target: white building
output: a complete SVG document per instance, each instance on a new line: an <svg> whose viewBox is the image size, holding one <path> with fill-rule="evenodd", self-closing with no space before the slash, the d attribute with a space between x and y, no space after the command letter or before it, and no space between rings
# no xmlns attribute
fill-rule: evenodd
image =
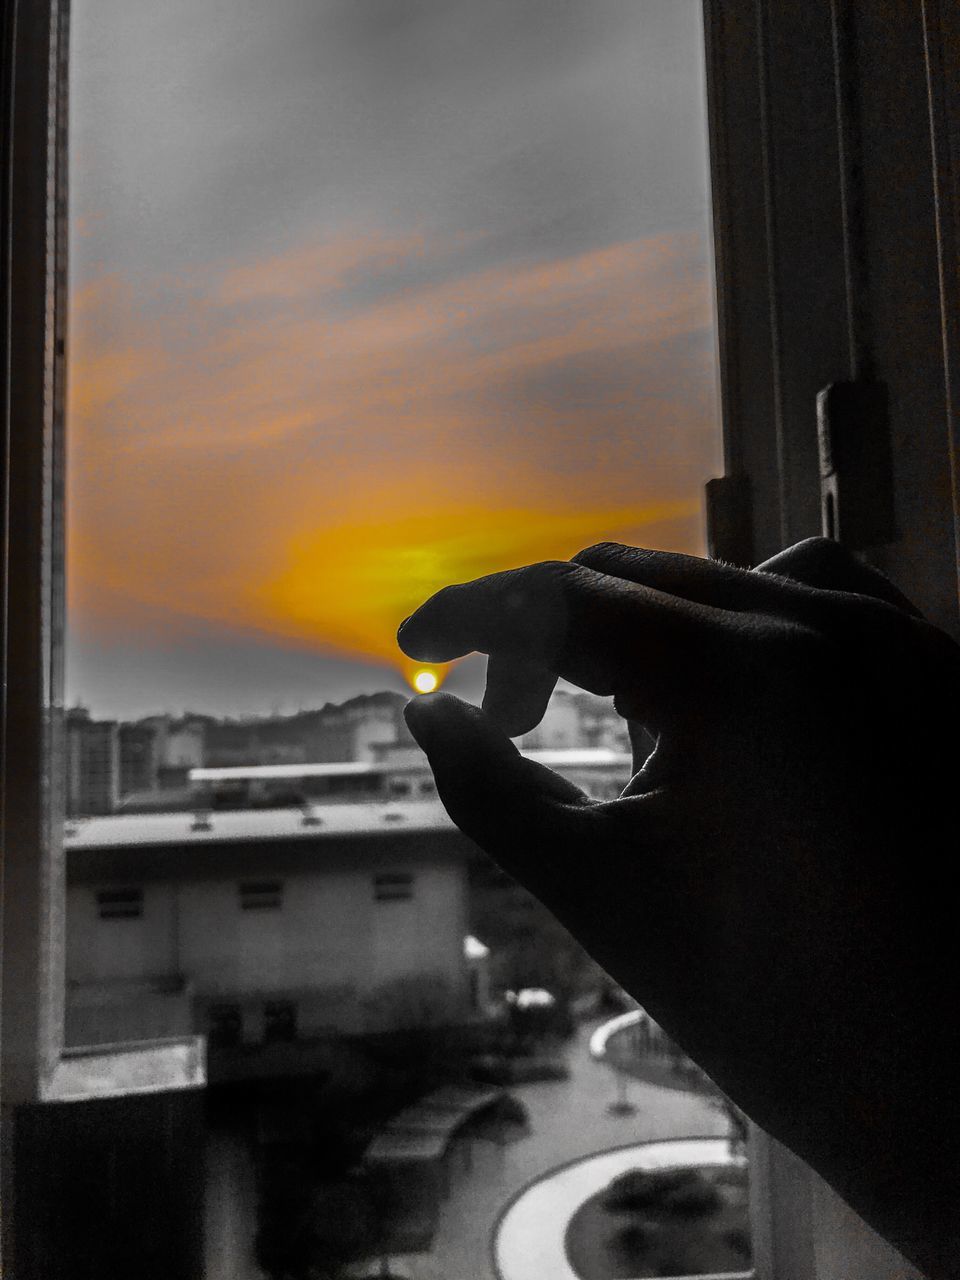
<svg viewBox="0 0 960 1280"><path fill-rule="evenodd" d="M403 799L427 799L435 796L435 783L426 757L417 745L405 743L380 743L375 749L375 759L313 764L294 764L192 769L188 777L199 807L267 807L273 797L277 804L288 806L297 802L330 804ZM632 774L632 755L629 751L602 747L524 749L521 754L560 773L597 800L619 796Z"/></svg>
<svg viewBox="0 0 960 1280"><path fill-rule="evenodd" d="M67 1042L85 1044L195 1032L208 1035L211 1047L367 1033L460 1022L473 1015L464 939L468 933L466 860L472 848L436 802L332 805L323 808L109 817L67 827Z"/></svg>

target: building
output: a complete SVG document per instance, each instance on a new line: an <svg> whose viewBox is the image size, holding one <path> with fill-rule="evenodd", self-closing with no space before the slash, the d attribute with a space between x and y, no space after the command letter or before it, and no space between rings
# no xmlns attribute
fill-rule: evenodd
<svg viewBox="0 0 960 1280"><path fill-rule="evenodd" d="M552 695L540 723L532 730L523 736L521 740L524 749L567 749L582 746L585 742L580 708L575 697L564 690L557 689Z"/></svg>
<svg viewBox="0 0 960 1280"><path fill-rule="evenodd" d="M211 767L227 767L371 760L378 744L395 742L403 735L402 706L406 700L402 695L385 692L359 696L338 705L330 703L319 709L300 711L292 715L238 720L205 720L205 742L204 763Z"/></svg>
<svg viewBox="0 0 960 1280"><path fill-rule="evenodd" d="M157 760L157 785L162 789L178 788L185 784L190 769L197 768L203 765L205 757L206 723L200 717L189 717L178 719L168 715L159 715L146 718L137 723L155 733Z"/></svg>
<svg viewBox="0 0 960 1280"><path fill-rule="evenodd" d="M320 808L103 818L86 823L67 836L67 1043L74 1046L193 1033L207 1035L214 1069L217 1052L284 1041L307 1042L461 1022L473 1015L470 991L478 989L463 948L468 929L467 861L472 849L436 802L336 805Z"/></svg>
<svg viewBox="0 0 960 1280"><path fill-rule="evenodd" d="M414 744L387 742L374 746L374 759L313 764L271 765L192 769L189 775L195 807L203 809L263 808L377 801L424 799L435 795L435 782L425 754ZM612 799L620 794L632 775L631 752L604 748L558 748L554 749L524 749L523 755L556 771L596 799Z"/></svg>
<svg viewBox="0 0 960 1280"><path fill-rule="evenodd" d="M106 815L115 812L120 794L120 759L117 722L92 720L87 709L78 707L70 710L66 716L66 809L68 816Z"/></svg>
<svg viewBox="0 0 960 1280"><path fill-rule="evenodd" d="M154 725L147 721L121 723L118 731L119 749L120 799L139 792L153 792L158 789L160 760L158 734Z"/></svg>

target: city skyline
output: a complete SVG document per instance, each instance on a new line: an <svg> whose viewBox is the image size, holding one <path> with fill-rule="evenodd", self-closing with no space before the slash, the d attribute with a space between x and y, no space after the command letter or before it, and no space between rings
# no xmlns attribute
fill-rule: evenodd
<svg viewBox="0 0 960 1280"><path fill-rule="evenodd" d="M249 1L163 6L88 0L74 7L68 545L68 700L80 697L102 715L131 716L167 707L243 715L403 686L412 673L394 644L395 626L438 586L533 560L563 557L602 537L701 552L701 484L719 469L700 34L695 3L472 4L435 0L387 9L377 0L288 1L267 11ZM482 686L482 662L474 658L449 675L447 687L474 699Z"/></svg>

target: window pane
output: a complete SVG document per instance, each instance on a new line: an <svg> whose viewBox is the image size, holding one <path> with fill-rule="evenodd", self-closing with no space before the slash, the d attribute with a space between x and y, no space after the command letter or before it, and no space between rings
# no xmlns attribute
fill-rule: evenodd
<svg viewBox="0 0 960 1280"><path fill-rule="evenodd" d="M690 1250L670 1249L636 1216L643 1197L696 1204L702 1231L679 1233L716 1273L749 1265L743 1158L715 1089L540 905L453 828L401 716L404 698L440 685L477 701L484 668L475 656L446 667L417 667L396 650L396 626L438 587L609 540L702 553L702 484L720 470L700 10L697 0L279 0L74 0L72 53L69 560L70 825L65 835L72 896L98 892L97 934L77 922L68 951L68 1006L121 1039L161 1038L172 1007L207 1044L208 1276L365 1274L388 1256L399 1274L493 1278L491 1258L514 1280L522 1187L586 1160L586 1192L534 1227L533 1238L585 1276L697 1268ZM521 749L601 799L618 795L632 772L629 736L608 702L563 686ZM613 1178L641 1168L664 1137L684 1178L632 1177L612 1217L599 1198ZM144 915L121 943L108 938L109 920Z"/></svg>

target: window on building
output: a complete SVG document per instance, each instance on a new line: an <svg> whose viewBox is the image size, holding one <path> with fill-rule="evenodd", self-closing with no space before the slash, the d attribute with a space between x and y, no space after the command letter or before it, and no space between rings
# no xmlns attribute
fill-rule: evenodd
<svg viewBox="0 0 960 1280"><path fill-rule="evenodd" d="M122 920L137 919L143 916L143 889L136 887L98 890L96 896L98 915L101 920Z"/></svg>
<svg viewBox="0 0 960 1280"><path fill-rule="evenodd" d="M388 784L388 793L392 796L406 796L410 794L411 790L411 785L409 781L397 779L391 779Z"/></svg>
<svg viewBox="0 0 960 1280"><path fill-rule="evenodd" d="M240 909L245 911L278 910L283 906L283 882L278 880L258 880L241 882L238 887Z"/></svg>
<svg viewBox="0 0 960 1280"><path fill-rule="evenodd" d="M407 873L389 873L376 875L374 879L374 899L379 902L411 900L414 895L414 876Z"/></svg>
<svg viewBox="0 0 960 1280"><path fill-rule="evenodd" d="M297 1038L297 1006L293 1001L269 1001L264 1004L263 1015L263 1042L291 1042Z"/></svg>
<svg viewBox="0 0 960 1280"><path fill-rule="evenodd" d="M223 1003L210 1006L207 1016L207 1034L209 1046L216 1048L227 1048L239 1045L242 1041L242 1016L239 1004Z"/></svg>

